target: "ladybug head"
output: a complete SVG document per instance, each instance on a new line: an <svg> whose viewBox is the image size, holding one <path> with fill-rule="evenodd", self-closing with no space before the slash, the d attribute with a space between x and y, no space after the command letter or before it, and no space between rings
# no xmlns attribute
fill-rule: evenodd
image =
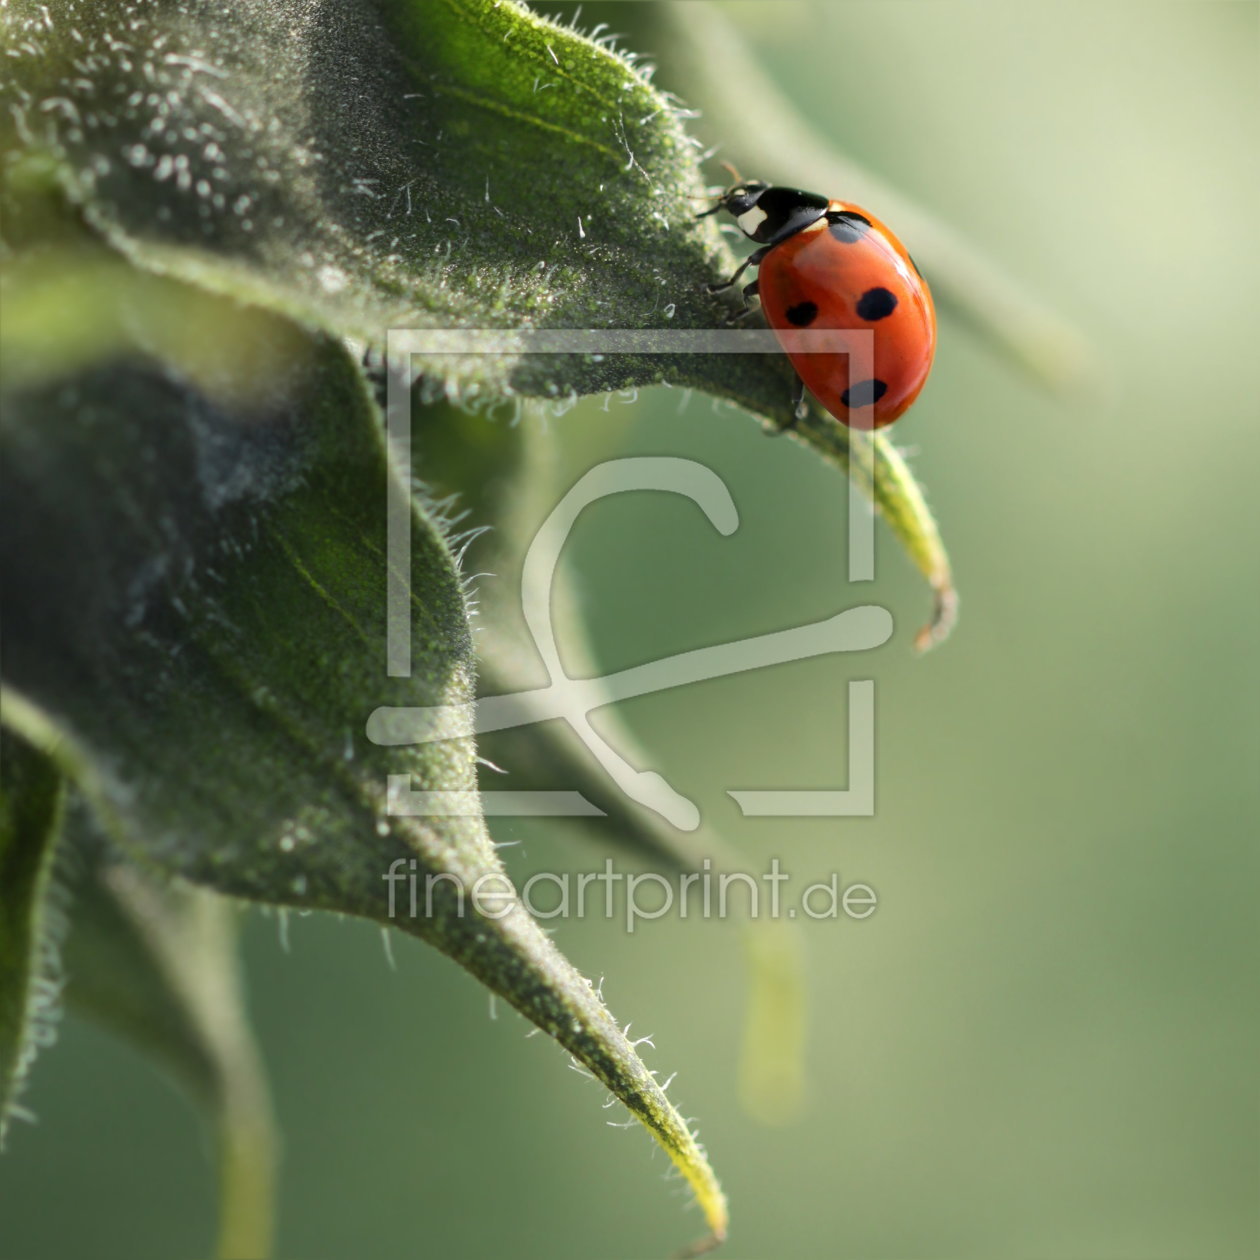
<svg viewBox="0 0 1260 1260"><path fill-rule="evenodd" d="M739 180L719 195L714 205L707 209L698 213L695 217L706 217L722 210L728 211L736 218L750 210L769 186L764 182Z"/></svg>
<svg viewBox="0 0 1260 1260"><path fill-rule="evenodd" d="M827 213L830 203L826 197L801 190L769 185L763 182L739 180L723 192L714 206L701 214L711 214L723 209L730 213L745 236L760 244L775 244L813 224Z"/></svg>
<svg viewBox="0 0 1260 1260"><path fill-rule="evenodd" d="M761 181L740 181L731 186L720 196L718 208L726 210L738 219L742 215L755 206L758 200L767 190L769 185Z"/></svg>

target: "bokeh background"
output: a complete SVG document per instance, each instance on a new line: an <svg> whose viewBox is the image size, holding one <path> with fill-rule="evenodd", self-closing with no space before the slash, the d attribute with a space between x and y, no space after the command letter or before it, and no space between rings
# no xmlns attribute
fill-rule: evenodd
<svg viewBox="0 0 1260 1260"><path fill-rule="evenodd" d="M1258 5L1254 3L774 3L728 5L783 89L858 160L954 224L1084 334L1096 358L1096 384L1063 397L1043 391L946 317L933 380L896 435L913 450L955 564L964 604L956 637L922 660L909 647L927 596L885 531L874 586L845 589L843 486L807 452L704 398L657 390L550 419L576 474L612 453L678 454L705 461L731 486L743 523L723 540L682 500L625 496L586 515L572 547L600 661L610 668L806 621L872 598L894 610L899 634L878 652L804 662L633 701L622 708L665 774L757 869L776 854L797 884L835 872L876 887L881 906L869 921L807 924L810 1097L794 1125L765 1128L736 1099L745 979L735 925L665 919L630 935L600 918L556 924L557 942L658 1048L649 1065L680 1073L672 1094L698 1126L733 1203L729 1257L1242 1257L1258 1254L1256 930L1257 603L1254 486L1257 470ZM701 1226L644 1133L608 1127L600 1093L557 1052L439 955L399 938L391 970L376 927L316 917L291 919L284 949L276 919L253 913L245 935L252 1007L271 1068L284 1139L282 1257L633 1257L666 1255ZM149 1259L204 1254L214 1231L210 1167L196 1119L179 1095L128 1049L72 1018L26 1094L39 1124L17 1127L0 1170L0 1256ZM842 785L848 678L877 679L878 807L870 820L743 820L725 788ZM595 868L604 852L576 823L500 826L513 870Z"/></svg>

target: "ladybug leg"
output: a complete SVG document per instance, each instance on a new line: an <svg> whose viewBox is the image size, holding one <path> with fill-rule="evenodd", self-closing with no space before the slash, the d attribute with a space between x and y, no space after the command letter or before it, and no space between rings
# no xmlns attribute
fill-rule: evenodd
<svg viewBox="0 0 1260 1260"><path fill-rule="evenodd" d="M737 324L756 309L751 303L750 299L759 296L759 284L756 279L743 287L742 294L745 304L743 308L723 321L723 327L729 327Z"/></svg>
<svg viewBox="0 0 1260 1260"><path fill-rule="evenodd" d="M748 256L740 265L727 281L717 284L710 284L706 286L708 292L713 293L724 291L734 286L738 281L743 272L750 266L759 265L769 250L770 246L763 246Z"/></svg>
<svg viewBox="0 0 1260 1260"><path fill-rule="evenodd" d="M792 417L773 431L768 431L770 436L777 436L795 427L798 422L805 418L808 412L808 405L806 401L806 385L798 373L797 378L797 387L793 399L793 410Z"/></svg>
<svg viewBox="0 0 1260 1260"><path fill-rule="evenodd" d="M806 398L806 386L804 381L798 374L796 395L793 400L793 415L788 427L794 426L808 415L808 404Z"/></svg>

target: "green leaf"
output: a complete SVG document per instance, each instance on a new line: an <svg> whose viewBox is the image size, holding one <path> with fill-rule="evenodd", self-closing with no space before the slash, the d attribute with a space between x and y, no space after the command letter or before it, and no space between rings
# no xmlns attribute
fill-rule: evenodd
<svg viewBox="0 0 1260 1260"><path fill-rule="evenodd" d="M113 37L110 5L25 6L11 24L12 108L0 112L12 183L22 183L32 165L51 172L94 228L141 266L296 316L326 330L381 345L388 327L508 329L508 348L494 354L417 354L430 391L464 397L567 396L665 381L726 397L775 426L790 418L793 374L782 354L522 354L529 329L715 329L731 314L733 298L708 294L706 285L730 275L736 262L713 220L693 217L704 188L696 146L672 97L656 90L631 60L510 0L353 0L331 22L323 10L293 1L243 0L211 11L156 6L129 13L125 41ZM947 633L954 600L948 562L922 495L891 444L877 435L873 467L888 472L871 487L879 508L937 594L937 614L920 647ZM796 436L848 469L849 432L816 411ZM31 217L9 211L20 233Z"/></svg>
<svg viewBox="0 0 1260 1260"><path fill-rule="evenodd" d="M476 767L469 715L452 720L441 742L382 749L363 737L364 716L378 705L465 707L472 697L471 645L462 583L441 527L392 466L361 372L342 347L268 313L132 270L118 261L49 254L22 265L6 296L6 329L29 327L51 287L74 266L98 269L78 293L94 303L88 322L115 332L93 359L72 337L73 369L22 375L3 401L0 575L5 592L5 721L53 756L84 793L117 842L138 861L221 892L264 902L358 914L412 933L448 954L567 1048L651 1130L694 1188L715 1237L725 1232L726 1204L700 1148L603 1005L515 899L475 806ZM410 515L411 674L386 676L387 591L399 577L388 570L383 494ZM390 776L415 789L471 796L472 807L462 816L406 817L391 813ZM435 878L431 913L395 915L386 875L392 867ZM506 893L490 910L466 894L487 878Z"/></svg>
<svg viewBox="0 0 1260 1260"><path fill-rule="evenodd" d="M379 423L354 363L336 343L308 336L284 319L139 272L99 252L90 257L43 257L12 275L5 304L18 338L37 321L31 313L63 284L78 291L86 322L111 331L113 342L92 360L41 381L25 375L4 346L5 379L19 382L6 396L4 443L5 680L11 704L5 715L40 736L39 715L63 738L56 751L132 844L142 843L165 868L245 896L342 909L338 858L311 842L322 814L342 810L359 795L364 697L460 703L471 687L471 658L461 583L439 526L419 504L413 505L413 589L419 627L411 679L387 679L383 647L386 585L384 489L392 482ZM420 779L457 790L471 782L473 753L466 739L399 755ZM291 889L294 855L300 853L309 886ZM476 832L476 822L450 821L451 830ZM238 853L207 842L229 836ZM333 771L314 763L336 752Z"/></svg>
<svg viewBox="0 0 1260 1260"><path fill-rule="evenodd" d="M729 308L703 287L730 260L713 225L693 219L700 187L694 149L672 105L622 58L508 0L445 0L430 4L360 0L342 6L336 22L317 6L244 0L212 11L152 6L129 15L124 48L111 32L118 18L110 5L67 4L54 21L37 5L14 37L14 145L52 158L73 201L110 241L142 265L296 314L335 333L381 342L387 327L711 327ZM550 394L597 391L659 376L655 362L583 357L541 360L501 355L476 359L433 356L425 367L461 390Z"/></svg>
<svg viewBox="0 0 1260 1260"><path fill-rule="evenodd" d="M61 776L51 759L0 727L0 1147L29 1067L41 1044L49 1040L59 994L56 911L48 906L47 893L53 848L59 830L61 806Z"/></svg>
<svg viewBox="0 0 1260 1260"><path fill-rule="evenodd" d="M105 1026L163 1064L206 1112L215 1137L220 1203L217 1255L223 1260L270 1255L274 1207L275 1139L266 1078L245 1010L236 951L238 910L225 898L184 885L158 882L103 838L80 800L68 810L65 871L72 902L71 926L63 950L67 1006Z"/></svg>

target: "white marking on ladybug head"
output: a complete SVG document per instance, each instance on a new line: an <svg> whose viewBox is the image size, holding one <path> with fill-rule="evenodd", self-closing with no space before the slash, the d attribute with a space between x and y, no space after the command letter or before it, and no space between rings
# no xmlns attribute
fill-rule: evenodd
<svg viewBox="0 0 1260 1260"><path fill-rule="evenodd" d="M737 217L737 222L741 230L748 236L752 236L768 216L765 211L755 205Z"/></svg>

